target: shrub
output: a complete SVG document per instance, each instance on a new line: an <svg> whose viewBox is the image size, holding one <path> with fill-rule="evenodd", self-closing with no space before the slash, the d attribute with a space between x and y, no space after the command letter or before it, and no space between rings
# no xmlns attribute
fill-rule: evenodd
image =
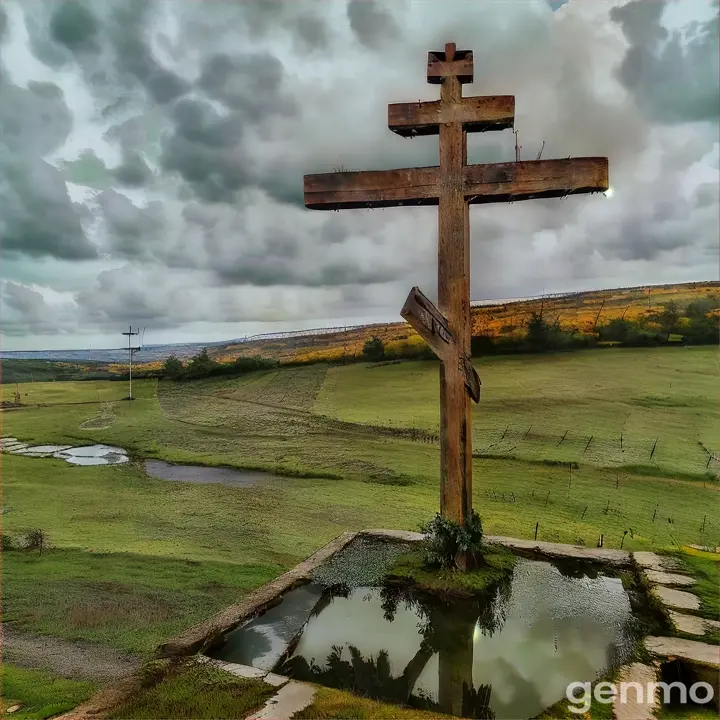
<svg viewBox="0 0 720 720"><path fill-rule="evenodd" d="M17 545L15 539L11 536L6 533L2 533L1 540L2 538L2 545L1 547L2 551L5 551L17 549Z"/></svg>
<svg viewBox="0 0 720 720"><path fill-rule="evenodd" d="M166 359L163 365L162 372L163 376L173 379L178 379L182 374L184 369L182 362L174 355L172 355Z"/></svg>
<svg viewBox="0 0 720 720"><path fill-rule="evenodd" d="M438 513L430 522L421 527L421 532L425 535L424 546L426 563L431 566L448 568L455 567L457 553L467 553L473 556L479 555L482 549L483 537L482 521L476 511L473 509L462 525L446 518Z"/></svg>
<svg viewBox="0 0 720 720"><path fill-rule="evenodd" d="M375 336L365 342L363 348L363 354L368 360L377 361L384 359L385 353L385 349L384 344L381 338Z"/></svg>
<svg viewBox="0 0 720 720"><path fill-rule="evenodd" d="M48 548L49 544L49 540L47 534L40 528L28 531L25 535L23 541L23 547L27 550L38 550L41 555L43 550Z"/></svg>

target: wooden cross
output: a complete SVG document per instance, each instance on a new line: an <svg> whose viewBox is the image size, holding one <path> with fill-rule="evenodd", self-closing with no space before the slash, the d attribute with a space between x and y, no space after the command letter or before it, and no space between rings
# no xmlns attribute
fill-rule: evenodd
<svg viewBox="0 0 720 720"><path fill-rule="evenodd" d="M471 320L470 313L469 205L566 196L571 194L601 192L608 189L608 160L598 157L467 165L466 133L506 129L514 126L514 96L462 97L461 85L473 81L473 52L457 50L452 42L443 51L428 54L427 82L441 85L441 101L389 104L388 109L388 128L404 137L439 134L439 166L379 171L341 172L304 176L304 195L306 208L324 210L420 205L439 205L438 246L438 309L414 287L401 313L441 359L440 386L441 514L461 524L472 509L471 399L478 401L480 383L470 361Z"/></svg>

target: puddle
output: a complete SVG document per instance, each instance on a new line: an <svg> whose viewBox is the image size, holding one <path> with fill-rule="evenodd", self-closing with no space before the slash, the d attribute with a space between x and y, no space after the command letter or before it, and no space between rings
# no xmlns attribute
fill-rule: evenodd
<svg viewBox="0 0 720 720"><path fill-rule="evenodd" d="M90 446L74 447L55 453L54 457L63 459L72 464L85 466L119 464L126 463L129 459L124 449L116 447L99 444Z"/></svg>
<svg viewBox="0 0 720 720"><path fill-rule="evenodd" d="M31 455L50 456L57 452L66 450L70 448L70 446L64 445L41 445L39 446L26 446L18 452L25 455Z"/></svg>
<svg viewBox="0 0 720 720"><path fill-rule="evenodd" d="M186 465L177 465L157 460L145 460L145 471L152 477L172 481L208 484L219 484L236 487L250 487L259 482L277 478L273 474L257 471L250 471L227 468Z"/></svg>
<svg viewBox="0 0 720 720"><path fill-rule="evenodd" d="M281 646L286 650L272 670L288 677L352 691L363 696L411 707L439 711L460 717L511 720L532 717L564 697L568 683L593 681L607 668L614 668L628 660L633 646L631 605L619 579L601 573L563 570L547 562L519 558L511 581L492 588L480 598L444 602L416 592L369 584L365 586L332 585L317 600L317 584L288 592L279 606L226 636L224 644L211 653L220 659L269 669ZM363 561L373 560L365 547Z"/></svg>
<svg viewBox="0 0 720 720"><path fill-rule="evenodd" d="M126 451L121 448L100 444L88 446L76 447L65 445L45 445L31 446L14 438L0 438L0 452L6 452L31 457L54 457L76 465L102 465L121 464L129 461Z"/></svg>

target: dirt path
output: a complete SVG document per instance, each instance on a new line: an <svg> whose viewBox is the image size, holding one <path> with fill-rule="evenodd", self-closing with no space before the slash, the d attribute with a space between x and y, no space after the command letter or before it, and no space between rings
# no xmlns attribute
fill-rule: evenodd
<svg viewBox="0 0 720 720"><path fill-rule="evenodd" d="M80 680L90 680L98 682L105 682L129 674L141 664L143 658L125 653L105 645L79 641L71 641L53 637L31 635L13 628L5 622L2 626L2 658L4 662L24 667L46 669L60 676Z"/></svg>

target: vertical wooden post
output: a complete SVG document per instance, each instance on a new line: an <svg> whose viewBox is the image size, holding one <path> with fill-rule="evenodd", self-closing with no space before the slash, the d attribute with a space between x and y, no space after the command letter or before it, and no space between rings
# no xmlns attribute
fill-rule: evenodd
<svg viewBox="0 0 720 720"><path fill-rule="evenodd" d="M470 398L465 388L464 376L462 371L463 353L469 355L470 347L470 313L469 210L464 191L463 168L466 162L466 134L460 122L452 121L439 126L439 147L440 183L439 194L438 299L439 309L447 319L450 330L456 338L461 352L456 363L443 363L440 370L441 486L441 514L461 524L470 513L472 505L472 454ZM460 80L455 75L443 78L441 89L441 100L444 105L451 106L459 102L462 96ZM453 61L455 44L447 44L446 49L446 61ZM464 559L458 558L458 565L464 565Z"/></svg>

